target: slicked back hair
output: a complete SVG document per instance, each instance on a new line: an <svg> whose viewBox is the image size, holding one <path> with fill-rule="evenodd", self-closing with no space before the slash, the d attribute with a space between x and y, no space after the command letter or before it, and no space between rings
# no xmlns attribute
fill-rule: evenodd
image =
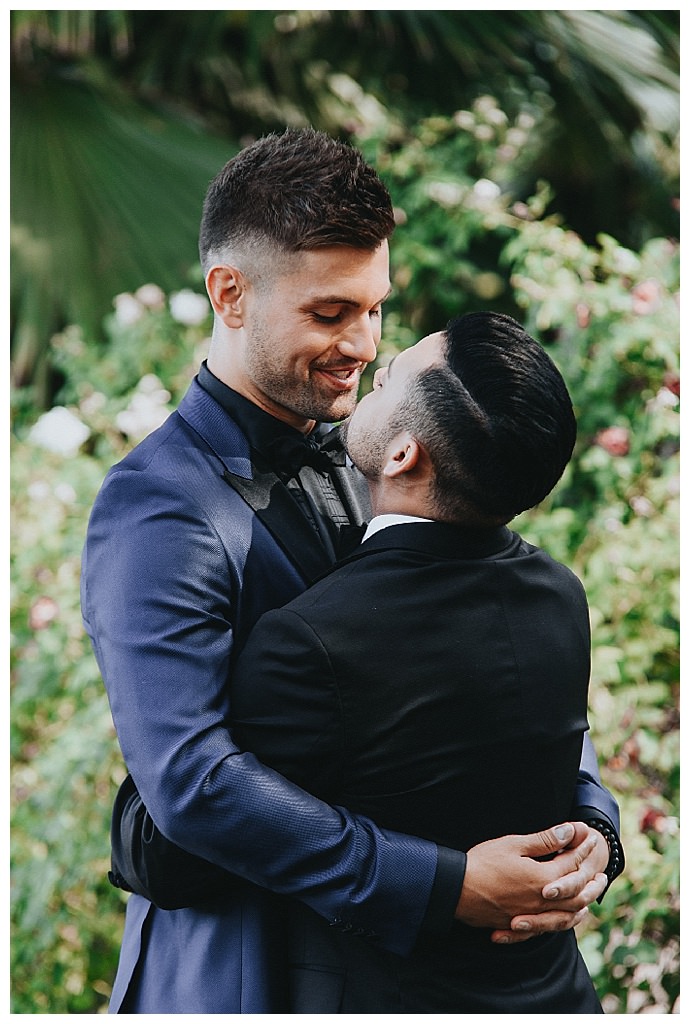
<svg viewBox="0 0 690 1024"><path fill-rule="evenodd" d="M414 421L413 430L428 451L435 470L434 498L441 517L478 525L508 521L542 501L558 482L571 456L576 438L576 422L569 393L560 372L543 348L510 316L480 311L451 320L446 329L446 366L434 367L419 376L413 388L407 413Z"/></svg>
<svg viewBox="0 0 690 1024"><path fill-rule="evenodd" d="M209 186L204 204L199 243L200 258L204 271L230 251L249 252L257 247L266 255L266 244L290 253L336 245L342 245L373 252L392 234L395 225L389 193L375 171L356 149L314 129L288 129L284 133L264 136L241 151L225 165Z"/></svg>

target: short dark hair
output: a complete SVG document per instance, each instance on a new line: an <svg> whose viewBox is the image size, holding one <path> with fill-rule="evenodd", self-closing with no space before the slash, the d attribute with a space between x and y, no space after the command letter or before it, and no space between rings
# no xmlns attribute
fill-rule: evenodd
<svg viewBox="0 0 690 1024"><path fill-rule="evenodd" d="M412 399L419 425L413 429L429 453L435 472L434 498L442 517L467 522L506 522L542 501L558 482L573 452L577 428L571 400L563 377L544 349L511 316L479 311L452 320L445 330L446 365L431 368L417 378Z"/></svg>
<svg viewBox="0 0 690 1024"><path fill-rule="evenodd" d="M312 129L289 129L281 134L269 134L257 140L230 159L210 184L205 200L200 230L199 249L202 266L207 269L210 262L230 246L245 246L257 241L269 241L290 253L339 244L373 252L392 233L395 225L390 195L374 169L366 163L361 153L349 145Z"/></svg>

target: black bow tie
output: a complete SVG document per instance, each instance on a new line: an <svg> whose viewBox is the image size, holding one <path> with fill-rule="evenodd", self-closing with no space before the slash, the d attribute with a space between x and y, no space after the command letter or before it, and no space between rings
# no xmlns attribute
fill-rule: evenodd
<svg viewBox="0 0 690 1024"><path fill-rule="evenodd" d="M336 430L328 433L321 444L311 438L286 435L277 438L264 448L263 452L273 468L281 475L289 477L297 474L303 466L310 466L324 473L330 472L334 466L344 466L346 462L345 452Z"/></svg>

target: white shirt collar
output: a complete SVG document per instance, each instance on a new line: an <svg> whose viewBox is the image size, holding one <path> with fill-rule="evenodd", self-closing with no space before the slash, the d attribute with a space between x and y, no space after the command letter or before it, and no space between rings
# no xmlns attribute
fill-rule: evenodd
<svg viewBox="0 0 690 1024"><path fill-rule="evenodd" d="M426 518L392 513L379 515L373 518L369 524L362 539L364 541L380 530L393 525L411 522L432 522L433 520Z"/></svg>

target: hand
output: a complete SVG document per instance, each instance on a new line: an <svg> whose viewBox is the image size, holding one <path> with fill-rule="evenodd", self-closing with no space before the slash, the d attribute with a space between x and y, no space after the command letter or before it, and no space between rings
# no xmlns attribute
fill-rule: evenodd
<svg viewBox="0 0 690 1024"><path fill-rule="evenodd" d="M495 929L491 940L499 942L519 942L546 931L564 930L575 926L586 915L586 907L602 893L607 883L603 870L608 861L608 846L602 836L582 823L567 823L542 832L524 836L516 835L503 837L480 844L468 852L465 878L455 917L472 926ZM534 859L558 853L558 857L544 862Z"/></svg>
<svg viewBox="0 0 690 1024"><path fill-rule="evenodd" d="M515 943L549 931L566 930L577 925L586 917L588 906L602 895L609 881L604 873L609 859L609 847L602 834L580 822L576 822L574 837L565 849L577 852L576 868L547 884L542 891L544 898L550 901L550 909L535 915L520 914L512 919L510 932L498 930L492 934L492 942ZM564 866L563 854L558 854L557 858L551 862L562 871ZM574 914L573 907L580 907Z"/></svg>

